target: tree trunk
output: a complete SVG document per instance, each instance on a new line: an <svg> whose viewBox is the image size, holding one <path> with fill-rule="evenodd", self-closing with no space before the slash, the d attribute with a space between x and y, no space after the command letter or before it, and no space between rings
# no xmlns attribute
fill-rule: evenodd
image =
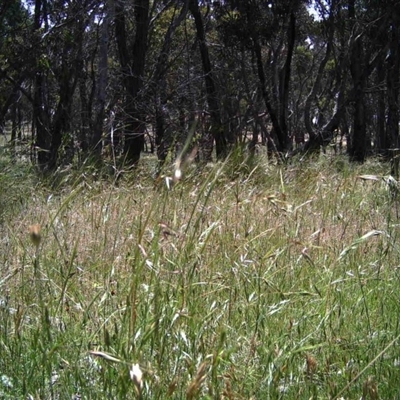
<svg viewBox="0 0 400 400"><path fill-rule="evenodd" d="M377 121L376 132L378 152L384 156L388 156L387 150L389 146L386 135L385 124L385 115L386 111L385 102L385 92L383 89L385 78L384 58L382 57L380 61L377 66L376 87L381 88L377 96L377 111L376 115Z"/></svg>
<svg viewBox="0 0 400 400"><path fill-rule="evenodd" d="M93 125L93 130L91 140L91 148L96 158L100 157L102 149L102 139L105 115L106 91L108 80L108 47L110 16L109 4L106 1L105 6L105 15L101 27L98 61L98 74L96 95L95 102L95 109Z"/></svg>
<svg viewBox="0 0 400 400"><path fill-rule="evenodd" d="M133 66L132 64L132 74L130 77L128 100L129 102L127 110L128 115L127 126L125 132L125 142L124 151L126 162L134 164L139 161L141 152L144 148L144 135L146 126L145 119L144 107L140 93L143 86L143 82L145 65L145 59L147 51L147 41L149 25L149 0L137 0L135 3L135 13L136 33L132 51Z"/></svg>
<svg viewBox="0 0 400 400"><path fill-rule="evenodd" d="M67 134L69 135L68 140L72 141L71 128L71 119L73 99L78 80L78 70L79 60L74 61L73 65L70 64L64 59L60 78L59 79L60 88L59 95L60 97L51 127L51 138L50 157L48 167L50 170L54 170L57 166L58 154L60 148L63 140L63 135ZM78 39L79 35L74 35Z"/></svg>
<svg viewBox="0 0 400 400"><path fill-rule="evenodd" d="M257 65L257 69L259 81L260 89L265 104L268 112L271 119L273 129L275 134L277 138L276 148L278 152L284 152L287 148L287 144L289 140L285 135L281 128L278 114L275 108L273 108L271 103L269 97L266 85L266 79L262 60L261 47L259 43L258 38L253 37L253 48L255 53Z"/></svg>
<svg viewBox="0 0 400 400"><path fill-rule="evenodd" d="M173 141L173 134L172 136L167 122L168 114L168 110L166 98L166 77L169 67L169 56L172 44L173 36L176 30L186 18L189 0L185 0L184 6L175 5L175 12L180 6L181 8L178 16L173 18L169 26L162 45L153 74L152 83L152 94L155 99L156 116L155 133L155 139L156 143L158 160L162 163L166 160L169 149ZM183 112L184 103L183 100L179 110Z"/></svg>
<svg viewBox="0 0 400 400"><path fill-rule="evenodd" d="M395 12L391 26L389 49L389 55L387 59L387 100L388 104L387 125L387 139L392 148L399 148L399 95L400 73L400 53L399 49L400 43L400 30L399 26L400 18Z"/></svg>
<svg viewBox="0 0 400 400"><path fill-rule="evenodd" d="M351 160L359 162L365 162L367 144L365 107L365 93L366 77L364 71L366 66L363 45L362 34L361 36L356 28L354 32L355 37L350 48L350 69L353 82L354 98L354 105L352 137L352 144L349 150L349 155ZM355 16L355 0L349 0L349 21L352 25L356 25L357 23Z"/></svg>
<svg viewBox="0 0 400 400"><path fill-rule="evenodd" d="M140 92L143 86L145 59L147 51L147 41L149 26L149 0L136 0L134 3L134 9L136 33L132 48L130 52L128 50L126 29L124 11L125 13L124 2L120 0L115 0L115 31L119 56L123 77L123 81L125 92L125 112L127 116L125 123L125 132L124 155L125 161L129 164L135 164L140 160L140 155L144 148L144 135L146 126L145 119L145 114Z"/></svg>
<svg viewBox="0 0 400 400"><path fill-rule="evenodd" d="M203 21L197 0L189 0L189 8L194 18L201 57L205 81L208 105L212 124L211 129L211 133L215 141L216 151L217 158L223 158L227 153L227 142L225 138L221 121L220 109L218 100L218 96L216 88L207 45Z"/></svg>
<svg viewBox="0 0 400 400"><path fill-rule="evenodd" d="M35 74L33 94L33 124L34 130L32 130L33 140L37 154L37 161L40 170L44 170L48 165L50 158L51 135L50 128L50 118L48 108L44 101L44 74L39 65L39 60L40 54L38 52L36 66L38 69ZM33 35L36 37L41 28L42 22L42 0L35 0L34 21L33 27L34 31Z"/></svg>
<svg viewBox="0 0 400 400"><path fill-rule="evenodd" d="M282 142L282 146L285 151L290 150L292 144L290 138L288 126L289 89L291 72L291 64L293 55L296 32L296 20L294 12L292 11L289 18L289 24L287 34L287 39L288 43L287 54L284 66L280 72L280 78L279 95L280 99L279 104L279 121L282 133L282 138L279 140Z"/></svg>
<svg viewBox="0 0 400 400"><path fill-rule="evenodd" d="M326 49L324 58L322 59L317 72L313 86L309 94L306 99L305 103L304 112L304 121L306 130L311 140L315 138L316 134L312 126L311 109L317 95L320 90L321 86L322 79L325 71L325 68L331 56L333 45L335 27L334 12L336 3L334 0L331 5L330 12L328 20L328 35L326 45Z"/></svg>

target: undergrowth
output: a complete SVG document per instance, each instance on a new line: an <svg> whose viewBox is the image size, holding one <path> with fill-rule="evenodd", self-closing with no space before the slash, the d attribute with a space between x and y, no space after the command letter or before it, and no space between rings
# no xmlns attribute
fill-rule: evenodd
<svg viewBox="0 0 400 400"><path fill-rule="evenodd" d="M17 181L18 166L8 166L0 175L1 182L9 189L1 194L2 208L0 254L0 397L7 399L97 399L101 398L248 399L359 399L396 398L400 395L399 318L399 261L397 195L386 183L386 166L372 160L362 166L350 165L345 159L322 157L311 162L299 160L284 166L255 157L200 167L190 166L181 181L175 183L167 177L151 178L151 161L117 180L105 180L97 171L65 171L50 185L39 183L25 170ZM41 224L39 247L30 242L28 228L33 224Z"/></svg>

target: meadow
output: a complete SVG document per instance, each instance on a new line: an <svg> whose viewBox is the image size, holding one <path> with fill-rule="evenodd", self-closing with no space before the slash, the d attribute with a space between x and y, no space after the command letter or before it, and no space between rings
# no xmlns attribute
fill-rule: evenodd
<svg viewBox="0 0 400 400"><path fill-rule="evenodd" d="M399 305L400 257L397 185L388 179L390 167L373 159L362 165L351 164L343 157L322 155L312 160L295 160L286 165L270 164L262 154L253 159L236 157L201 168L193 164L178 183L168 186L164 177L152 179L152 160L145 158L134 172L125 174L118 182L94 169L60 171L51 178L41 179L27 163L13 162L3 153L0 164L0 398L9 399L400 399ZM40 224L40 231L29 233L29 226Z"/></svg>

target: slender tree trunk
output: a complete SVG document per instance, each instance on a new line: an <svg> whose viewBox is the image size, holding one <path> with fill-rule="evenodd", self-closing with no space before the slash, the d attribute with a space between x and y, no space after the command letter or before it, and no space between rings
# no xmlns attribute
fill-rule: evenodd
<svg viewBox="0 0 400 400"><path fill-rule="evenodd" d="M0 108L0 132L4 127L5 123L6 115L10 108L15 102L18 97L18 92L21 84L23 80L24 79L20 78L19 81L14 83L14 87L11 90L6 99Z"/></svg>
<svg viewBox="0 0 400 400"><path fill-rule="evenodd" d="M284 137L285 135L281 128L278 114L276 110L272 105L270 101L269 96L266 85L266 79L262 60L261 47L259 43L258 38L253 37L253 47L256 58L258 75L260 88L261 93L268 112L271 119L273 129L275 134L277 138L276 148L278 152L285 152L288 139Z"/></svg>
<svg viewBox="0 0 400 400"><path fill-rule="evenodd" d="M146 125L144 107L140 93L143 86L146 52L147 54L147 41L149 25L149 0L137 0L135 3L135 13L136 33L132 51L132 57L133 61L132 70L132 74L130 77L128 100L128 106L126 110L128 114L127 125L125 132L125 142L124 151L126 162L134 164L139 161L141 152L144 148L144 136Z"/></svg>
<svg viewBox="0 0 400 400"><path fill-rule="evenodd" d="M146 126L145 119L144 105L142 104L141 91L143 84L146 53L147 53L147 41L149 25L149 0L136 0L134 3L134 9L136 32L133 44L132 49L128 51L125 18L124 14L125 10L123 1L119 0L115 0L115 21L116 37L120 62L123 76L123 82L125 90L125 112L127 116L125 123L125 136L124 151L125 161L129 164L135 164L140 160L140 155L144 148L144 135Z"/></svg>
<svg viewBox="0 0 400 400"><path fill-rule="evenodd" d="M91 148L96 158L99 158L102 150L102 139L105 115L106 91L108 80L108 50L110 15L109 5L107 1L105 4L105 15L101 27L98 61L98 71L97 87L95 99L95 109L93 127L93 131L91 139Z"/></svg>
<svg viewBox="0 0 400 400"><path fill-rule="evenodd" d="M294 48L296 32L296 20L294 12L292 11L289 18L289 24L287 34L287 39L288 43L287 54L284 66L280 72L280 80L279 94L280 98L279 105L280 105L279 112L279 121L282 133L281 142L285 151L290 150L292 144L290 138L288 126L289 91L291 72L291 66Z"/></svg>
<svg viewBox="0 0 400 400"><path fill-rule="evenodd" d="M392 148L398 148L400 144L399 143L399 96L400 74L400 52L399 48L400 44L400 29L399 25L400 19L399 14L395 14L391 25L389 51L389 55L387 59L387 100L388 104L387 127L387 140Z"/></svg>
<svg viewBox="0 0 400 400"><path fill-rule="evenodd" d="M48 166L49 170L53 170L57 167L58 155L63 139L63 135L68 134L69 136L69 140L71 140L71 121L73 97L74 95L78 80L78 72L77 68L79 64L79 60L75 60L73 65L70 65L65 59L63 62L62 71L59 84L60 84L60 97L54 117L51 130L51 137L50 158Z"/></svg>
<svg viewBox="0 0 400 400"><path fill-rule="evenodd" d="M33 125L32 135L36 136L33 141L35 144L35 149L37 152L37 161L40 170L44 170L48 165L50 158L51 135L50 128L50 118L47 105L44 100L44 74L39 65L39 61L40 53L36 55L38 59L36 65L38 69L35 74L33 94ZM34 21L33 27L34 31L33 35L38 41L38 33L41 28L42 22L42 0L35 0ZM48 17L44 17L45 21ZM40 49L37 48L38 53Z"/></svg>
<svg viewBox="0 0 400 400"><path fill-rule="evenodd" d="M185 19L188 11L188 6L189 0L185 0L184 4L180 6L176 5L175 12L176 12L179 6L181 8L178 16L174 17L169 26L162 45L157 61L152 79L152 93L155 99L156 114L155 135L155 139L156 143L158 160L163 163L167 157L169 148L172 144L173 139L167 121L168 116L166 100L166 74L169 68L169 56L172 44L173 35L177 29ZM182 109L185 105L182 100L180 111L184 111Z"/></svg>
<svg viewBox="0 0 400 400"><path fill-rule="evenodd" d="M18 92L15 92L13 98L13 103L11 107L10 114L12 124L11 135L11 143L13 154L15 154L16 147L17 133L20 128L18 124Z"/></svg>
<svg viewBox="0 0 400 400"><path fill-rule="evenodd" d="M215 141L216 151L217 158L223 158L227 153L227 142L223 130L221 119L220 109L218 96L216 88L207 45L203 21L197 0L189 0L189 9L194 18L199 46L202 62L206 88L207 98L212 125L211 128L211 133Z"/></svg>
<svg viewBox="0 0 400 400"><path fill-rule="evenodd" d="M384 61L383 56L377 66L376 87L381 88L377 95L377 111L376 115L377 121L377 132L376 132L378 152L382 154L383 156L387 156L387 150L389 146L386 135L385 124L385 115L386 111L385 102L385 92L383 89L385 78L385 74Z"/></svg>
<svg viewBox="0 0 400 400"><path fill-rule="evenodd" d="M167 132L166 120L167 118L164 103L162 99L162 95L156 97L156 104L155 127L155 140L157 151L157 155L158 161L162 164L166 160L168 153L168 149L171 141Z"/></svg>
<svg viewBox="0 0 400 400"><path fill-rule="evenodd" d="M350 69L353 82L354 98L353 128L352 131L353 137L349 153L350 157L353 161L364 162L366 155L367 146L365 108L365 87L366 83L365 68L366 67L362 36L356 28L357 22L355 12L355 0L350 0L348 4L349 21L354 28L353 37L350 52Z"/></svg>
<svg viewBox="0 0 400 400"><path fill-rule="evenodd" d="M307 97L305 102L304 113L304 121L306 130L311 140L315 138L316 134L312 126L311 109L316 97L318 92L320 91L322 79L324 74L326 65L328 62L331 56L333 46L334 32L335 28L334 13L336 3L334 0L331 5L329 18L328 21L328 38L327 38L325 54L319 66L312 89Z"/></svg>

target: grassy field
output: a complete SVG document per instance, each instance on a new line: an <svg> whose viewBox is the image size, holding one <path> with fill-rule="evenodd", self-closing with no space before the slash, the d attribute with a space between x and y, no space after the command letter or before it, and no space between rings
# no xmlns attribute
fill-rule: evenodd
<svg viewBox="0 0 400 400"><path fill-rule="evenodd" d="M345 159L322 156L317 160L284 166L268 165L263 158L217 164L201 170L192 167L178 184L168 190L164 180L151 180L151 161L144 160L138 171L124 177L116 184L94 172L59 172L56 179L42 181L26 166L10 161L2 155L0 179L0 399L296 399L400 399L399 302L400 259L397 187L389 187L384 178L390 168L373 160L362 166L350 165ZM30 240L29 226L40 223L40 232Z"/></svg>

